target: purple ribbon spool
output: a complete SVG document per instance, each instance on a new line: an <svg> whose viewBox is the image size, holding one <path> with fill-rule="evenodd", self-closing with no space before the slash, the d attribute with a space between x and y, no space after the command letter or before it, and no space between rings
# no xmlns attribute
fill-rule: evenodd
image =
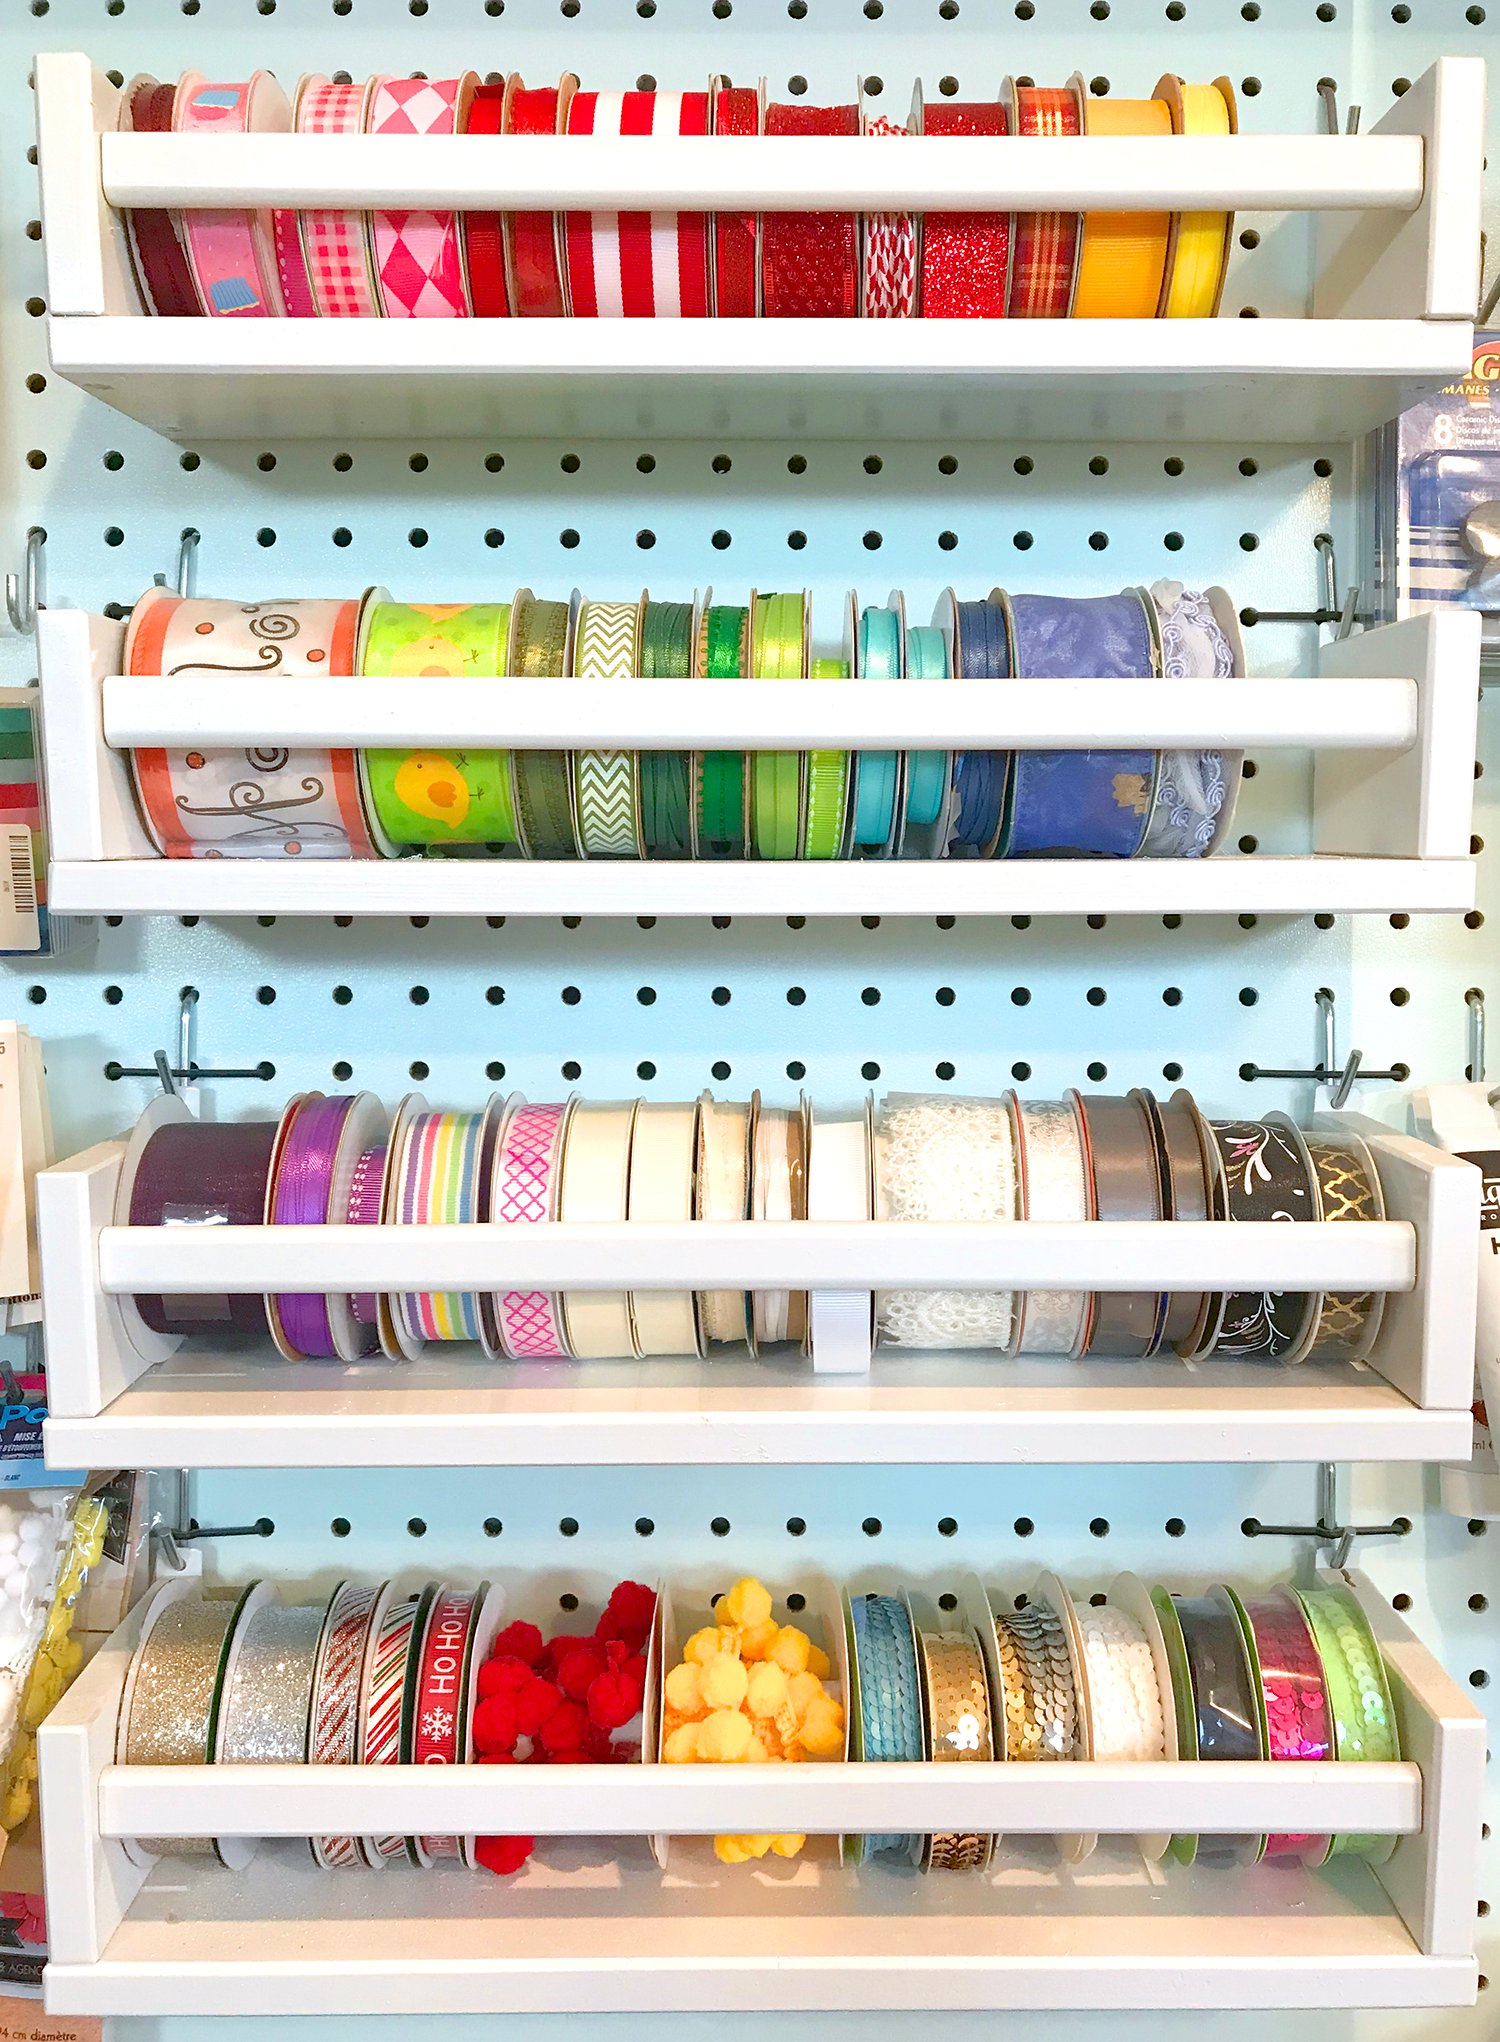
<svg viewBox="0 0 1500 2042"><path fill-rule="evenodd" d="M262 1225L264 1217L266 1185L277 1132L276 1122L204 1123L192 1120L164 1124L153 1133L142 1151L130 1195L130 1225ZM146 1295L134 1299L143 1321L153 1331L168 1336L221 1333L228 1327L265 1336L268 1329L264 1297L260 1295Z"/></svg>
<svg viewBox="0 0 1500 2042"><path fill-rule="evenodd" d="M339 1146L346 1120L354 1102L351 1097L326 1096L307 1100L297 1109L288 1133L276 1178L272 1215L274 1225L322 1225L330 1219L329 1204ZM276 1294L275 1309L287 1345L306 1358L339 1359L330 1324L326 1293Z"/></svg>
<svg viewBox="0 0 1500 2042"><path fill-rule="evenodd" d="M356 1166L348 1197L346 1219L349 1224L379 1224L382 1220L385 1167L388 1147L382 1143L362 1154ZM349 1303L353 1319L362 1327L373 1328L377 1320L377 1297L374 1292L350 1295Z"/></svg>

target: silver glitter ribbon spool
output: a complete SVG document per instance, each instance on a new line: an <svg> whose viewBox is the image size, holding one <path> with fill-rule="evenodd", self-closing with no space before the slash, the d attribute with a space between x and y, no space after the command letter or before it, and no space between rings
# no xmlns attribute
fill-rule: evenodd
<svg viewBox="0 0 1500 2042"><path fill-rule="evenodd" d="M313 1679L327 1605L293 1606L272 1602L260 1607L245 1625L233 1672L224 1692L215 1758L217 1763L305 1763Z"/></svg>

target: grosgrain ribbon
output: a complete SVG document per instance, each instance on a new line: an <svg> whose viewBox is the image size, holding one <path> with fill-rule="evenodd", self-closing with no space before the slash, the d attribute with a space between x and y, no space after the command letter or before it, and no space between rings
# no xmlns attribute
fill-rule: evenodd
<svg viewBox="0 0 1500 2042"><path fill-rule="evenodd" d="M468 211L460 215L472 313L476 317L507 317L511 312L505 260L504 221L499 212ZM502 133L507 80L479 84L468 107L462 132L496 138Z"/></svg>
<svg viewBox="0 0 1500 2042"><path fill-rule="evenodd" d="M180 215L181 229L202 306L211 317L281 317L286 309L278 281L275 230L270 209L242 210L188 209ZM243 83L211 83L194 71L180 79L174 104L174 126L179 133L203 135L287 132L292 121L283 91L269 73L257 72Z"/></svg>
<svg viewBox="0 0 1500 2042"><path fill-rule="evenodd" d="M1170 216L1165 213L1095 211L1084 215L1072 312L1074 318L1155 318L1167 256ZM1172 116L1165 102L1088 98L1084 103L1084 132L1090 136L1166 136L1172 133Z"/></svg>
<svg viewBox="0 0 1500 2042"><path fill-rule="evenodd" d="M913 1762L925 1759L920 1679L912 1620L905 1603L895 1596L851 1595L849 1605L857 1672L864 1762ZM923 1841L915 1835L877 1834L850 1839L860 1864L884 1854L915 1862Z"/></svg>
<svg viewBox="0 0 1500 2042"><path fill-rule="evenodd" d="M899 761L894 750L858 753L852 838L855 849L883 852L891 843L895 827ZM857 672L861 679L897 680L902 677L903 653L900 615L894 610L869 607L861 615L857 635Z"/></svg>
<svg viewBox="0 0 1500 2042"><path fill-rule="evenodd" d="M690 755L682 752L653 751L640 754L642 825L647 855L660 858L683 858L692 855L690 800ZM692 604L646 602L642 628L640 658L642 679L681 681L692 677L695 662L694 611Z"/></svg>
<svg viewBox="0 0 1500 2042"><path fill-rule="evenodd" d="M1310 1158L1295 1129L1279 1117L1262 1122L1208 1122L1222 1161L1229 1220L1311 1220L1318 1214ZM1306 1294L1265 1290L1227 1294L1212 1351L1217 1355L1280 1359L1300 1348L1315 1301Z"/></svg>
<svg viewBox="0 0 1500 2042"><path fill-rule="evenodd" d="M699 1100L699 1153L695 1197L696 1219L737 1223L748 1218L750 1164L749 1149L749 1109L741 1104L716 1102L706 1091ZM748 1300L742 1290L702 1291L698 1295L700 1320L706 1345L738 1343L747 1338Z"/></svg>
<svg viewBox="0 0 1500 2042"><path fill-rule="evenodd" d="M999 318L1006 313L1012 227L1010 214L928 212L923 219L921 246L921 314L928 318ZM945 102L925 107L922 132L929 136L1006 136L1009 124L1005 106L999 102L964 104Z"/></svg>
<svg viewBox="0 0 1500 2042"><path fill-rule="evenodd" d="M398 1172L398 1225L467 1224L479 1219L482 1145L486 1114L435 1111L413 1113L407 1123ZM402 1322L412 1341L477 1340L480 1336L479 1302L474 1292L400 1293L396 1302Z"/></svg>
<svg viewBox="0 0 1500 2042"><path fill-rule="evenodd" d="M314 1680L308 1755L309 1763L347 1765L358 1762L361 1721L362 1678L367 1642L389 1592L389 1584L374 1586L345 1582L336 1587L328 1608ZM310 1838L313 1860L325 1869L353 1868L362 1862L353 1836Z"/></svg>
<svg viewBox="0 0 1500 2042"><path fill-rule="evenodd" d="M762 217L762 308L766 318L850 318L856 316L858 288L858 218L854 214L773 212ZM800 135L859 136L858 107L829 108L772 104L765 113L765 136Z"/></svg>
<svg viewBox="0 0 1500 2042"><path fill-rule="evenodd" d="M558 1216L563 1221L624 1221L628 1216L631 1145L637 1102L577 1102L566 1131ZM568 1350L577 1360L633 1358L637 1355L629 1294L624 1291L574 1291L562 1293L562 1312Z"/></svg>
<svg viewBox="0 0 1500 2042"><path fill-rule="evenodd" d="M362 1152L355 1164L351 1180L345 1218L347 1223L355 1225L379 1224L383 1218L387 1145L381 1144ZM374 1327L378 1317L378 1302L375 1293L354 1293L349 1297L350 1310L355 1321L362 1326Z"/></svg>
<svg viewBox="0 0 1500 2042"><path fill-rule="evenodd" d="M563 225L569 307L573 317L698 318L708 316L708 221L704 213L568 213ZM566 133L604 136L707 135L709 102L707 93L577 92L567 111Z"/></svg>
<svg viewBox="0 0 1500 2042"><path fill-rule="evenodd" d="M796 859L800 848L802 759L798 752L760 751L751 759L751 804L752 840L755 856L765 859ZM800 680L805 674L806 608L803 594L756 596L752 614L752 671L756 680Z"/></svg>
<svg viewBox="0 0 1500 2042"><path fill-rule="evenodd" d="M760 223L758 214L718 214L713 217L713 309L716 317L753 318L759 312ZM713 133L717 136L759 136L761 120L760 92L756 89L718 86L713 93Z"/></svg>
<svg viewBox="0 0 1500 2042"><path fill-rule="evenodd" d="M411 1711L408 1696L410 1662L418 1626L429 1607L435 1591L430 1583L425 1590L387 1604L367 1653L363 1693L360 1762L365 1767L403 1763L410 1744ZM362 1858L371 1869L379 1869L388 1859L409 1856L405 1838L396 1834L363 1836L357 1840Z"/></svg>
<svg viewBox="0 0 1500 2042"><path fill-rule="evenodd" d="M164 209L127 209L124 215L137 283L145 310L160 317L202 316L203 308L179 228L179 217ZM177 87L144 75L131 83L120 101L120 130L141 133L170 133Z"/></svg>
<svg viewBox="0 0 1500 2042"><path fill-rule="evenodd" d="M1218 312L1233 214L1186 211L1176 218L1159 313L1163 317L1213 317ZM1190 85L1170 75L1159 82L1154 97L1165 100L1170 109L1175 133L1193 135L1228 135L1233 129L1232 101L1226 95L1227 80L1210 85Z"/></svg>
<svg viewBox="0 0 1500 2042"><path fill-rule="evenodd" d="M1007 752L959 751L954 758L954 788L957 805L953 826L953 841L990 856L999 837L1014 755ZM955 666L960 678L975 680L1005 680L1011 673L1011 661L1007 623L1003 606L994 600L955 603Z"/></svg>
<svg viewBox="0 0 1500 2042"><path fill-rule="evenodd" d="M848 797L851 774L851 754L842 750L815 750L805 754L806 782L804 806L802 855L805 859L823 861L839 858L843 850L848 809ZM850 672L843 661L815 658L811 663L811 678L821 680L847 680Z"/></svg>
<svg viewBox="0 0 1500 2042"><path fill-rule="evenodd" d="M1090 1171L1093 1218L1103 1222L1162 1219L1161 1184L1150 1120L1140 1098L1074 1094ZM1097 1293L1087 1353L1144 1360L1155 1352L1165 1323L1165 1306L1158 1292Z"/></svg>
<svg viewBox="0 0 1500 2042"><path fill-rule="evenodd" d="M463 1592L443 1586L434 1597L422 1645L414 1699L410 1762L417 1765L451 1765L465 1760L469 1717L469 1686L471 1649L483 1588ZM414 1856L420 1865L462 1858L459 1835L420 1835L411 1840Z"/></svg>
<svg viewBox="0 0 1500 2042"><path fill-rule="evenodd" d="M905 817L908 824L926 827L937 823L942 815L949 777L949 754L942 751L912 751L906 755L906 786ZM908 626L904 647L907 680L948 679L947 641L940 630L931 626Z"/></svg>
<svg viewBox="0 0 1500 2042"><path fill-rule="evenodd" d="M636 1106L629 1167L629 1220L677 1223L692 1221L698 1138L698 1107L642 1101ZM636 1349L644 1356L697 1356L700 1352L695 1302L693 1292L631 1292L629 1303Z"/></svg>
<svg viewBox="0 0 1500 2042"><path fill-rule="evenodd" d="M696 840L699 857L743 857L746 840L746 759L743 753L717 750L696 753L695 768L698 807ZM700 680L740 679L745 676L749 625L749 610L731 606L707 606L700 624L698 666Z"/></svg>

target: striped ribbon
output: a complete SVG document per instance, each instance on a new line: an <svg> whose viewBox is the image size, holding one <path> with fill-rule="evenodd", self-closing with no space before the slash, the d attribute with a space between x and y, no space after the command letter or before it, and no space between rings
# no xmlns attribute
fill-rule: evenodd
<svg viewBox="0 0 1500 2042"><path fill-rule="evenodd" d="M703 213L568 213L564 229L570 309L573 317L700 318L708 315L708 219ZM601 136L706 135L708 131L708 93L577 92L568 111L567 134Z"/></svg>
<svg viewBox="0 0 1500 2042"><path fill-rule="evenodd" d="M1011 318L1067 318L1072 299L1082 217L1076 213L1017 214L1011 265L1008 311ZM1071 87L1054 89L1017 84L1015 132L1023 136L1076 137L1082 132L1079 94Z"/></svg>
<svg viewBox="0 0 1500 2042"><path fill-rule="evenodd" d="M329 1607L313 1689L313 1708L309 1751L310 1763L346 1765L358 1762L361 1725L361 1685L367 1644L389 1593L389 1584L374 1586L345 1582L336 1589ZM315 1862L325 1869L356 1867L363 1861L353 1836L310 1838L310 1848Z"/></svg>
<svg viewBox="0 0 1500 2042"><path fill-rule="evenodd" d="M917 225L911 214L883 213L866 215L864 227L863 308L864 317L903 318L912 316L915 310L917 277ZM881 115L864 117L863 133L868 137L906 137L910 131Z"/></svg>
<svg viewBox="0 0 1500 2042"><path fill-rule="evenodd" d="M388 1605L371 1649L367 1654L360 1761L364 1765L393 1765L402 1762L408 1735L406 1693L409 1662L418 1625L430 1604L435 1589L430 1584L424 1591ZM386 1860L406 1855L406 1840L397 1834L360 1837L359 1848L367 1866L377 1870Z"/></svg>
<svg viewBox="0 0 1500 2042"><path fill-rule="evenodd" d="M465 1224L480 1218L480 1166L485 1113L439 1112L414 1113L407 1127L398 1172L398 1225ZM399 1294L398 1303L403 1324L413 1340L477 1340L480 1336L479 1300L473 1293Z"/></svg>

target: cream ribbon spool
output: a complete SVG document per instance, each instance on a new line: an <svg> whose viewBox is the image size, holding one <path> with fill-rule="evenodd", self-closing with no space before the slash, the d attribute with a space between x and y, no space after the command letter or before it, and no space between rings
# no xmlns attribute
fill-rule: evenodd
<svg viewBox="0 0 1500 2042"><path fill-rule="evenodd" d="M816 1221L869 1221L873 1212L873 1178L869 1102L857 1114L845 1115L813 1109L806 1174L808 1219ZM812 1291L809 1296L809 1343L814 1374L868 1373L872 1357L874 1297L869 1291Z"/></svg>
<svg viewBox="0 0 1500 2042"><path fill-rule="evenodd" d="M744 1104L716 1103L706 1091L700 1098L696 1215L700 1221L744 1221L748 1215L750 1106ZM697 1297L705 1347L742 1342L747 1338L747 1296L741 1291L701 1291Z"/></svg>
<svg viewBox="0 0 1500 2042"><path fill-rule="evenodd" d="M629 1169L629 1220L653 1222L689 1222L693 1219L694 1187L698 1145L698 1106L640 1101L637 1105ZM694 1293L643 1291L628 1294L636 1346L641 1356L697 1356L701 1353Z"/></svg>
<svg viewBox="0 0 1500 2042"><path fill-rule="evenodd" d="M1024 1220L1086 1222L1090 1212L1089 1181L1081 1128L1072 1101L1017 1101L1019 1148L1023 1158ZM1069 1357L1080 1352L1086 1335L1091 1301L1087 1291L1035 1291L1017 1293L1018 1353Z"/></svg>
<svg viewBox="0 0 1500 2042"><path fill-rule="evenodd" d="M752 1148L750 1212L753 1220L786 1221L796 1219L804 1208L805 1176L801 1125L794 1127L794 1114L786 1109L762 1108L756 1119ZM754 1345L775 1345L791 1340L801 1341L806 1329L805 1294L780 1291L756 1291L751 1294L751 1325Z"/></svg>
<svg viewBox="0 0 1500 2042"><path fill-rule="evenodd" d="M1163 1706L1154 1656L1143 1626L1125 1610L1110 1604L1093 1605L1074 1600L1074 1612L1082 1645L1082 1664L1092 1736L1091 1757L1096 1761L1146 1762L1163 1760L1166 1751Z"/></svg>
<svg viewBox="0 0 1500 2042"><path fill-rule="evenodd" d="M623 1221L627 1218L631 1167L631 1143L638 1102L577 1104L569 1125L564 1153L558 1217L563 1221ZM568 1348L576 1359L632 1358L638 1354L633 1331L630 1294L623 1291L567 1291L560 1298Z"/></svg>

